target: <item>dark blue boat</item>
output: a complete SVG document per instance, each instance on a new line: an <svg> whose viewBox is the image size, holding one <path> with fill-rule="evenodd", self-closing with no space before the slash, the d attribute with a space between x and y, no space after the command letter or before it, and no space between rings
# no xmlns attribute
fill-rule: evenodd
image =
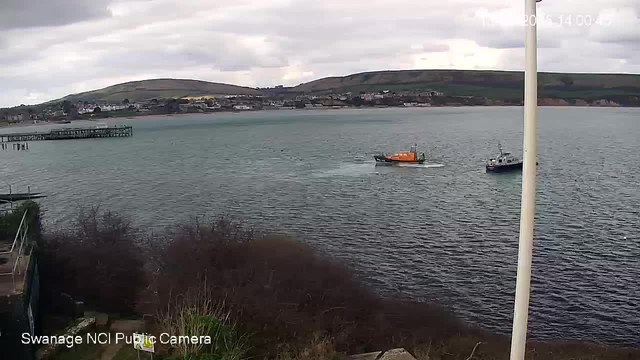
<svg viewBox="0 0 640 360"><path fill-rule="evenodd" d="M498 144L500 153L497 157L489 159L486 165L486 172L504 172L508 171L521 170L523 166L523 161L507 152L503 152L502 145Z"/></svg>

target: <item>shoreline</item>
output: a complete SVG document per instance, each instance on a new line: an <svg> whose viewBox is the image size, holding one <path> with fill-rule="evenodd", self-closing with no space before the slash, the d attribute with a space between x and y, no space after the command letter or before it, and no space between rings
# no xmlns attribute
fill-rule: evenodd
<svg viewBox="0 0 640 360"><path fill-rule="evenodd" d="M357 107L353 106L343 107L328 107L300 108L263 109L241 110L225 110L206 112L183 112L167 114L148 114L132 116L128 115L107 117L92 119L83 119L71 120L72 122L79 121L85 121L94 122L114 120L133 120L138 118L159 117L178 117L192 115L236 114L252 113L257 112L306 111L352 110L368 110L391 109L412 109L467 108L524 107L522 105L444 105L440 106L413 106L409 107L397 106L377 106ZM539 104L538 107L565 108L600 108L629 109L639 109L640 106L618 106L586 105L561 105ZM6 129L22 127L57 125L70 125L56 122L41 121L37 123L27 122L12 123L4 122L0 122L0 129Z"/></svg>

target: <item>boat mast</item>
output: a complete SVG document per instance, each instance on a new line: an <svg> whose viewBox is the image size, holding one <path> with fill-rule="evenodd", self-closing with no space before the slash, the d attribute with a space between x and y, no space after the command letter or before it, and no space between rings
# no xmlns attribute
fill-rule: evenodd
<svg viewBox="0 0 640 360"><path fill-rule="evenodd" d="M529 304L533 239L533 233L535 209L536 181L536 127L537 105L537 28L536 3L542 0L525 0L525 23L526 31L525 54L525 95L523 158L522 194L517 276L513 324L510 360L524 360L525 354Z"/></svg>

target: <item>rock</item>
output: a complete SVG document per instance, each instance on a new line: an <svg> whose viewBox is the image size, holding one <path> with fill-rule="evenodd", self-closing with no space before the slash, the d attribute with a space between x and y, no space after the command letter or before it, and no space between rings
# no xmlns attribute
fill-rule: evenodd
<svg viewBox="0 0 640 360"><path fill-rule="evenodd" d="M378 352L365 353L351 356L348 358L351 360L375 360L379 358L379 357L382 353L382 351L378 351Z"/></svg>
<svg viewBox="0 0 640 360"><path fill-rule="evenodd" d="M128 336L135 332L143 330L145 326L144 321L138 320L116 320L111 324L110 329L112 332L119 333L123 333Z"/></svg>
<svg viewBox="0 0 640 360"><path fill-rule="evenodd" d="M349 360L417 360L408 352L402 348L397 348L399 349L394 349L383 352L381 351L376 352L366 353L355 355L348 357Z"/></svg>
<svg viewBox="0 0 640 360"><path fill-rule="evenodd" d="M379 359L380 360L416 360L411 354L404 349L402 348L398 348L400 349L393 349L385 352Z"/></svg>
<svg viewBox="0 0 640 360"><path fill-rule="evenodd" d="M75 336L86 332L95 325L95 318L85 318L76 325L67 328L64 334L61 334L61 336ZM55 343L40 347L37 351L36 354L36 359L43 360L49 359L53 358L58 350L65 346L65 345Z"/></svg>
<svg viewBox="0 0 640 360"><path fill-rule="evenodd" d="M538 105L543 106L568 106L569 104L566 100L562 99L550 98L539 98L538 101Z"/></svg>
<svg viewBox="0 0 640 360"><path fill-rule="evenodd" d="M109 324L109 315L104 313L99 313L95 315L96 321L96 327L100 329L107 329Z"/></svg>

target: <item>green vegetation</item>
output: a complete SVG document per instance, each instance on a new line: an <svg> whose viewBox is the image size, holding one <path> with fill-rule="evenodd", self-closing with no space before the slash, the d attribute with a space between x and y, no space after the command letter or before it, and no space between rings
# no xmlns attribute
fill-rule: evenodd
<svg viewBox="0 0 640 360"><path fill-rule="evenodd" d="M1 111L0 116L12 114L39 114L46 109L62 110L71 119L85 119L100 113L78 115L75 104L79 102L96 104L113 103L123 104L148 103L154 106L158 105L158 99L191 99L219 97L223 95L250 95L282 100L294 98L299 95L319 95L370 92L389 90L393 92L405 92L433 90L442 92L449 97L467 97L471 96L514 105L520 104L523 98L524 84L524 72L502 71L455 70L407 70L405 71L383 71L354 74L342 77L331 77L320 79L289 88L282 87L257 89L232 85L195 80L175 79L157 79L127 82L88 92L74 94L42 104L30 106L23 105ZM538 73L539 98L561 99L573 104L578 100L584 100L590 103L599 100L611 100L623 106L640 106L640 75L630 74L543 73ZM99 114L105 117L137 116L141 114L134 112L127 113L118 111ZM164 113L169 113L178 111L168 108ZM476 101L465 105L476 105ZM459 102L451 98L452 103Z"/></svg>
<svg viewBox="0 0 640 360"><path fill-rule="evenodd" d="M159 327L163 333L179 336L198 336L208 335L211 339L211 344L198 343L194 344L176 344L174 351L174 355L169 358L195 360L216 360L220 359L229 360L238 360L243 359L246 351L246 346L243 338L238 336L235 326L231 325L230 312L223 303L214 303L211 296L205 288L197 293L189 293L168 304L167 309L159 314Z"/></svg>
<svg viewBox="0 0 640 360"><path fill-rule="evenodd" d="M29 225L28 233L37 239L40 235L40 209L38 204L32 201L26 201L15 207L14 211L0 216L0 241L10 242L13 241L23 216L25 210L28 210L27 216L25 220Z"/></svg>
<svg viewBox="0 0 640 360"><path fill-rule="evenodd" d="M118 351L113 359L114 360L136 360L138 359L137 355L137 351L131 347L127 346L125 346Z"/></svg>
<svg viewBox="0 0 640 360"><path fill-rule="evenodd" d="M93 360L100 359L101 347L91 344L82 343L84 344L77 345L70 349L65 349L57 354L56 353L55 360Z"/></svg>
<svg viewBox="0 0 640 360"><path fill-rule="evenodd" d="M153 79L151 80L146 80L123 83L92 91L69 95L61 99L51 101L49 103L62 101L79 102L86 101L93 102L124 103L124 99L130 102L140 102L149 100L155 98L181 98L191 96L200 96L212 94L236 94L257 95L261 93L254 89L240 86L196 80L178 79Z"/></svg>
<svg viewBox="0 0 640 360"><path fill-rule="evenodd" d="M387 90L396 91L433 90L444 92L447 96L481 96L492 100L511 101L522 101L525 75L521 72L462 70L408 70L406 71L384 71L355 74L343 77L333 77L321 79L294 87L290 92L313 94L353 92L355 95L361 91L367 92ZM549 97L561 99L579 99L590 100L607 99L617 101L623 105L640 106L640 75L624 74L580 74L558 73L539 73L539 97Z"/></svg>

